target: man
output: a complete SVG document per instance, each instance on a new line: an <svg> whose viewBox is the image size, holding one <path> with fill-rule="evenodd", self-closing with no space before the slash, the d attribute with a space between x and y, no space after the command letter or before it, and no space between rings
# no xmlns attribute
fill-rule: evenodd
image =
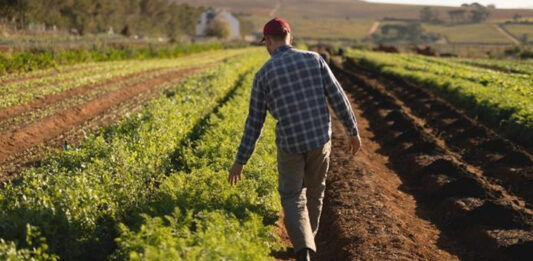
<svg viewBox="0 0 533 261"><path fill-rule="evenodd" d="M276 132L277 155L279 178L279 191L285 216L284 221L298 260L309 260L310 251L316 251L314 238L317 232L324 194L331 147L331 124L327 100L347 130L350 150L354 154L359 150L361 143L358 133L356 119L346 95L325 61L317 53L298 50L291 46L292 37L289 24L281 18L274 18L266 24L263 31L266 47L271 57L256 74L253 82L249 112L235 162L229 173L228 180L233 186L240 180L243 167L251 156L262 130L267 110L277 119Z"/></svg>

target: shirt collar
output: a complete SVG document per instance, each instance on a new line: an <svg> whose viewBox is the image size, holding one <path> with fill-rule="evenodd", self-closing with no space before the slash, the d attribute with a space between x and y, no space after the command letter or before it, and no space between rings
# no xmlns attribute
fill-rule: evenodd
<svg viewBox="0 0 533 261"><path fill-rule="evenodd" d="M288 50L292 48L292 45L289 44L281 46L274 50L272 56L275 56Z"/></svg>

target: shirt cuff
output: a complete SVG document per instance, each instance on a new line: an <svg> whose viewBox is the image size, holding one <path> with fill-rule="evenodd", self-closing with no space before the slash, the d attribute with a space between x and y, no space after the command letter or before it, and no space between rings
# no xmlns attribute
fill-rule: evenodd
<svg viewBox="0 0 533 261"><path fill-rule="evenodd" d="M235 157L235 162L242 165L246 165L246 164L248 160L241 156L242 155L237 154L236 159Z"/></svg>

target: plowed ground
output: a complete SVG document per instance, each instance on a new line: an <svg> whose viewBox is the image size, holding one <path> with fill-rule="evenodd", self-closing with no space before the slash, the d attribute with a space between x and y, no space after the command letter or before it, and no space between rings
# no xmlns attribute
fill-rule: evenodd
<svg viewBox="0 0 533 261"><path fill-rule="evenodd" d="M86 85L71 89L61 93L48 95L32 101L0 110L0 181L16 178L24 167L38 165L40 160L50 152L62 148L67 144L71 145L77 143L87 133L119 120L128 113L133 113L137 111L152 98L160 94L165 90L175 86L187 76L206 69L212 66L212 64L206 64L201 66L173 69L150 70L114 78L101 82ZM32 80L23 78L19 81Z"/></svg>
<svg viewBox="0 0 533 261"><path fill-rule="evenodd" d="M363 149L355 156L347 154L344 130L339 120L333 117L333 145L323 213L317 238L318 252L313 260L529 260L533 254L533 213L531 209L533 180L532 156L527 150L503 138L438 97L422 88L401 80L388 78L374 74L352 61L342 64L338 63L332 67L352 103L362 137ZM291 255L277 255L280 260L291 260Z"/></svg>

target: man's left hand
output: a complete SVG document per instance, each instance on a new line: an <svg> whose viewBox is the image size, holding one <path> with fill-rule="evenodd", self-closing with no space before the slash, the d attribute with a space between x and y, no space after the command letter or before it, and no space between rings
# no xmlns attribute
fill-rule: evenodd
<svg viewBox="0 0 533 261"><path fill-rule="evenodd" d="M244 166L243 165L236 162L235 162L232 167L230 171L229 170L228 180L231 185L236 185L241 179L241 174Z"/></svg>

